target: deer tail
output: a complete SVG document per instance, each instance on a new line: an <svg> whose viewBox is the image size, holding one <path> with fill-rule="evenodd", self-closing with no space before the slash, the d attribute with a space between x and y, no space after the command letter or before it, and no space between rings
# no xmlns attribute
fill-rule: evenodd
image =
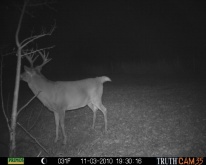
<svg viewBox="0 0 206 165"><path fill-rule="evenodd" d="M110 78L106 76L101 76L103 77L98 77L101 83L108 82L106 81L111 81L111 79Z"/></svg>

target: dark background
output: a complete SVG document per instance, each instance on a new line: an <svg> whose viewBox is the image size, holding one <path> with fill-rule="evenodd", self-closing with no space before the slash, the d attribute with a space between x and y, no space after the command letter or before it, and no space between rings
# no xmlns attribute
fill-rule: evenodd
<svg viewBox="0 0 206 165"><path fill-rule="evenodd" d="M53 60L45 67L44 71L48 71L49 76L54 79L63 77L68 74L84 73L92 73L91 75L122 73L147 73L156 70L157 73L162 70L175 73L186 72L205 72L206 36L205 28L206 22L206 2L204 1L144 1L80 1L71 0L67 1L58 1L51 5L56 11L50 8L46 7L27 8L28 13L24 17L19 39L23 39L30 36L32 29L35 34L39 34L42 28L49 30L56 20L57 27L53 35L39 40L35 43L30 45L31 48L37 44L39 48L55 45L57 46L50 50L50 56ZM6 52L16 47L14 36L20 14L20 10L15 6L21 4L10 0L2 4L3 18L3 30L1 30L1 45L8 45ZM15 64L15 59L13 63L9 59L9 63Z"/></svg>

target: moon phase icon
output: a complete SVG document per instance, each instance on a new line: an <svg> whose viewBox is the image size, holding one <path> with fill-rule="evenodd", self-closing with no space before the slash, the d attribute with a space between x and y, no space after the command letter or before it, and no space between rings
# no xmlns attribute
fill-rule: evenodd
<svg viewBox="0 0 206 165"><path fill-rule="evenodd" d="M41 161L42 164L47 164L47 159L46 158L42 158Z"/></svg>

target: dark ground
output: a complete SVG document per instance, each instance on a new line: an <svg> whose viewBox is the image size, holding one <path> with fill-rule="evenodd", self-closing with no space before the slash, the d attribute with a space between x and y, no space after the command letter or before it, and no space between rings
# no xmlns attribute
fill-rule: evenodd
<svg viewBox="0 0 206 165"><path fill-rule="evenodd" d="M32 135L48 150L51 156L145 156L167 156L171 157L182 156L195 156L202 157L206 155L206 100L206 84L205 77L191 76L144 76L138 75L134 76L130 75L109 75L113 82L104 84L103 103L108 110L108 133L104 134L104 124L102 112L98 111L95 129L91 130L93 113L88 107L82 108L76 111L67 111L65 123L68 138L66 147L62 145L62 135L60 132L60 139L56 144L53 142L55 137L55 127L53 114L36 99L22 112L18 121L27 128ZM41 151L41 156L49 156L19 127L17 127L17 156L37 156ZM5 125L0 124L1 131L0 142L0 156L8 156L6 150L9 137L5 130ZM23 105L28 99L32 97L32 93L25 83L21 86L20 99L19 105Z"/></svg>

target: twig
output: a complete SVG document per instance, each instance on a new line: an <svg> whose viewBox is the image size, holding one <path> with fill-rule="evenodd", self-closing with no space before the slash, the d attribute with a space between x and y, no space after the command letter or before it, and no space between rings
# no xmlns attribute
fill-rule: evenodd
<svg viewBox="0 0 206 165"><path fill-rule="evenodd" d="M39 118L43 108L41 108L41 110L36 120L33 125L29 128L29 131L34 127L37 122Z"/></svg>
<svg viewBox="0 0 206 165"><path fill-rule="evenodd" d="M31 17L34 17L34 15L30 12L27 10L25 10L25 14L27 14ZM21 12L22 9L20 5L16 4L13 5ZM28 6L28 5L27 4L27 6Z"/></svg>
<svg viewBox="0 0 206 165"><path fill-rule="evenodd" d="M51 1L45 0L44 2L34 3L29 2L29 0L27 0L28 2L27 7L40 7L45 6L56 12L58 11L54 8L50 6L52 5L50 4L54 4L57 2L55 1ZM20 6L21 5L19 5L16 3L14 3L14 5L20 12L22 10ZM33 13L32 15L28 10L24 10L26 11L24 12L32 17L34 17Z"/></svg>
<svg viewBox="0 0 206 165"><path fill-rule="evenodd" d="M21 45L19 41L19 33L20 31L23 18L26 8L27 4L28 4L29 0L25 0L27 1L24 1L24 3L23 7L21 11L21 13L18 24L15 36L15 41L18 48L19 49L21 49Z"/></svg>
<svg viewBox="0 0 206 165"><path fill-rule="evenodd" d="M32 7L45 6L49 7L50 9L50 4L54 4L58 1L53 0L55 1L51 1L45 0L44 2L36 3L31 3L27 6ZM54 9L52 10L56 11L58 10Z"/></svg>
<svg viewBox="0 0 206 165"><path fill-rule="evenodd" d="M36 40L45 36L49 36L52 35L53 31L54 32L56 26L54 25L49 32L45 33L44 32L41 34L29 37L30 38L27 38L20 43L20 47L23 48L27 45L35 40Z"/></svg>
<svg viewBox="0 0 206 165"><path fill-rule="evenodd" d="M32 118L33 110L34 109L32 109L27 122L27 127L25 127L29 130L27 131L30 131L30 129L28 129L30 124L30 119Z"/></svg>
<svg viewBox="0 0 206 165"><path fill-rule="evenodd" d="M16 51L14 49L13 51L2 55L2 57L14 54L15 53L16 55Z"/></svg>
<svg viewBox="0 0 206 165"><path fill-rule="evenodd" d="M30 54L35 54L35 53L43 50L50 49L55 47L55 45L52 46L43 48L37 50L31 51L33 52L28 52L27 54L27 52L22 55L22 57L26 56Z"/></svg>
<svg viewBox="0 0 206 165"><path fill-rule="evenodd" d="M46 6L52 10L56 12L58 11L54 8L52 7L50 7L52 6L47 4L44 6Z"/></svg>
<svg viewBox="0 0 206 165"><path fill-rule="evenodd" d="M7 103L6 112L7 116L9 113L9 105L10 93L8 93ZM10 120L9 119L9 121L10 121Z"/></svg>
<svg viewBox="0 0 206 165"><path fill-rule="evenodd" d="M38 96L41 91L40 91L30 99L26 104L21 107L17 113L17 117L21 111L33 100Z"/></svg>
<svg viewBox="0 0 206 165"><path fill-rule="evenodd" d="M0 82L1 84L0 83L1 88L0 86L1 90L1 97L2 107L3 113L5 117L9 131L11 130L11 128L9 124L9 120L6 114L4 106L3 91L3 82L2 84L3 80L2 82L3 76L3 58L2 56L1 65L1 76L0 74L1 78Z"/></svg>
<svg viewBox="0 0 206 165"><path fill-rule="evenodd" d="M50 155L48 151L42 146L38 140L25 129L18 121L17 124L31 137L44 151L49 155Z"/></svg>
<svg viewBox="0 0 206 165"><path fill-rule="evenodd" d="M37 156L37 157L41 157L40 156L42 152L41 150Z"/></svg>

